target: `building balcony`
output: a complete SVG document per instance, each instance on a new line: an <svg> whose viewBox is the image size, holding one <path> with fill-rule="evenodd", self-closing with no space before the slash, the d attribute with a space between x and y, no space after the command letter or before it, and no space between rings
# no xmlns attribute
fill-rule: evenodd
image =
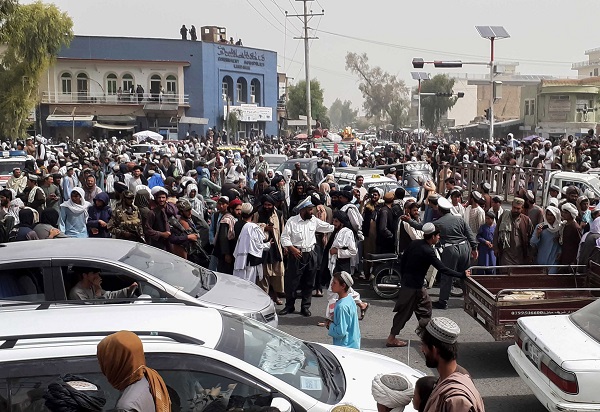
<svg viewBox="0 0 600 412"><path fill-rule="evenodd" d="M600 65L600 59L596 59L594 60L589 60L578 62L572 64L572 68L573 70L581 68Z"/></svg>
<svg viewBox="0 0 600 412"><path fill-rule="evenodd" d="M166 93L161 97L157 94L144 93L144 95L126 93L116 94L94 93L83 92L75 93L70 93L52 92L42 91L41 103L44 104L85 105L89 104L94 105L121 105L150 107L154 110L160 110L164 107L165 110L170 110L174 107L183 106L189 106L189 95L185 94L176 94Z"/></svg>

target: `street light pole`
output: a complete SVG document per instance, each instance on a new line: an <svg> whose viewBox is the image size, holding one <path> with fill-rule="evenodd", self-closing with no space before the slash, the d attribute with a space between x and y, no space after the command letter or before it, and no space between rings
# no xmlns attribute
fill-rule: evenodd
<svg viewBox="0 0 600 412"><path fill-rule="evenodd" d="M421 79L419 79L418 82L418 123L417 127L418 137L418 141L421 143L421 93Z"/></svg>
<svg viewBox="0 0 600 412"><path fill-rule="evenodd" d="M490 42L491 46L490 57L490 107L489 134L489 138L490 144L494 139L494 88L494 43L495 37L490 37Z"/></svg>

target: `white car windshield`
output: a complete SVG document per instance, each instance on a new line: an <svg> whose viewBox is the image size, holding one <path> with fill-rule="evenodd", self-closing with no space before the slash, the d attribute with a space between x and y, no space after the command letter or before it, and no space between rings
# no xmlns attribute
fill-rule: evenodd
<svg viewBox="0 0 600 412"><path fill-rule="evenodd" d="M587 334L600 343L600 300L596 300L596 301L586 306L570 315L571 320Z"/></svg>
<svg viewBox="0 0 600 412"><path fill-rule="evenodd" d="M209 290L214 284L216 278L213 273L173 254L142 244L137 244L129 252L119 259L120 262L129 265L158 279L196 298L201 296Z"/></svg>
<svg viewBox="0 0 600 412"><path fill-rule="evenodd" d="M256 321L234 314L221 312L223 319L223 331L220 340L215 349L233 356L259 368L314 398L326 403L330 403L338 401L342 398L344 385L343 374L337 360L332 355L324 356L322 347L305 342Z"/></svg>

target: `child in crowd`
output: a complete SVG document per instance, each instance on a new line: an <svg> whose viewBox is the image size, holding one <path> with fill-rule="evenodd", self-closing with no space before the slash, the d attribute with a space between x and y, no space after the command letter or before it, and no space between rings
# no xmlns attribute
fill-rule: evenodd
<svg viewBox="0 0 600 412"><path fill-rule="evenodd" d="M360 349L360 331L358 321L357 306L349 292L350 288L353 284L352 276L347 272L343 271L334 273L331 285L332 292L338 294L339 298L336 303L333 315L333 321L327 319L326 326L329 330L328 334L333 338L334 345Z"/></svg>

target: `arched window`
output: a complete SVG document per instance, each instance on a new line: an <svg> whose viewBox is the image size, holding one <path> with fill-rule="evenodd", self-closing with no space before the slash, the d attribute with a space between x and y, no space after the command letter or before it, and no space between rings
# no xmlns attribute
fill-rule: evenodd
<svg viewBox="0 0 600 412"><path fill-rule="evenodd" d="M61 92L64 94L71 94L72 92L72 77L71 73L66 72L61 75Z"/></svg>
<svg viewBox="0 0 600 412"><path fill-rule="evenodd" d="M166 78L166 92L170 94L177 94L177 80L176 76L172 75L168 75Z"/></svg>
<svg viewBox="0 0 600 412"><path fill-rule="evenodd" d="M124 93L130 92L134 87L134 79L132 75L127 73L122 76L122 85L123 83L122 89Z"/></svg>
<svg viewBox="0 0 600 412"><path fill-rule="evenodd" d="M150 92L154 98L157 98L159 94L160 90L162 86L162 79L160 75L156 74L155 74L150 77Z"/></svg>
<svg viewBox="0 0 600 412"><path fill-rule="evenodd" d="M87 101L88 99L89 86L88 81L88 75L85 73L79 73L77 76L77 92L78 100L81 101Z"/></svg>
<svg viewBox="0 0 600 412"><path fill-rule="evenodd" d="M116 95L117 93L117 88L118 90L117 84L118 82L117 75L113 73L111 73L106 76L106 91L108 95Z"/></svg>
<svg viewBox="0 0 600 412"><path fill-rule="evenodd" d="M248 101L247 96L247 82L245 78L241 77L237 79L237 101L241 103L245 103Z"/></svg>
<svg viewBox="0 0 600 412"><path fill-rule="evenodd" d="M260 82L258 79L254 79L251 81L250 92L250 103L254 103L260 106L261 102L261 95Z"/></svg>
<svg viewBox="0 0 600 412"><path fill-rule="evenodd" d="M222 82L222 94L224 98L225 99L229 99L232 104L234 101L234 96L233 79L229 76L224 76Z"/></svg>

